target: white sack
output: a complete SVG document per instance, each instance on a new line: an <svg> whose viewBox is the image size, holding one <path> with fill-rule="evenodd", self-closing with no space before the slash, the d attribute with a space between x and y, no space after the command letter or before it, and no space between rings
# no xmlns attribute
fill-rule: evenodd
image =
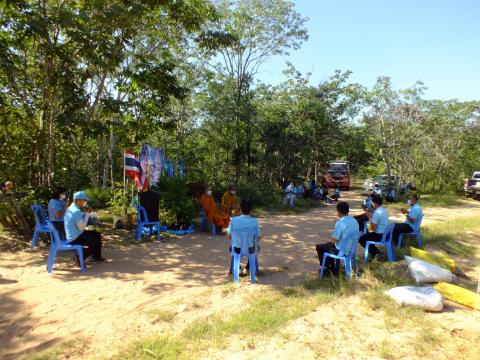
<svg viewBox="0 0 480 360"><path fill-rule="evenodd" d="M401 305L417 306L425 310L438 312L443 310L443 305L444 297L435 289L431 287L402 286L400 287L392 288L384 293Z"/></svg>
<svg viewBox="0 0 480 360"><path fill-rule="evenodd" d="M419 259L413 258L414 257L405 256L411 276L415 279L416 283L423 283L446 282L451 283L454 279L454 275L448 270Z"/></svg>

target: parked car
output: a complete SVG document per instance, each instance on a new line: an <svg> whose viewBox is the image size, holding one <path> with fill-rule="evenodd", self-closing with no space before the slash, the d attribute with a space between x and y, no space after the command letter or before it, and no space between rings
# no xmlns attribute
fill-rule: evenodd
<svg viewBox="0 0 480 360"><path fill-rule="evenodd" d="M477 199L480 200L480 171L475 171L470 179L465 179L464 182L464 191L466 196L468 197L472 197Z"/></svg>

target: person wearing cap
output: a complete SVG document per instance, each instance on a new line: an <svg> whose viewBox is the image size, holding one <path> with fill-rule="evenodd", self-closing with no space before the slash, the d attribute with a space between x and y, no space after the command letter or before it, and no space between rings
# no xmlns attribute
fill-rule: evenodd
<svg viewBox="0 0 480 360"><path fill-rule="evenodd" d="M67 209L64 216L64 220L66 236L66 241L71 244L76 244L84 246L84 258L92 257L92 262L100 262L105 260L101 255L101 246L102 248L101 235L99 232L91 230L85 230L90 216L89 212L83 212L81 208L86 208L87 204L90 199L84 191L80 191L75 193L73 197L74 201ZM74 261L79 265L79 259L75 254Z"/></svg>

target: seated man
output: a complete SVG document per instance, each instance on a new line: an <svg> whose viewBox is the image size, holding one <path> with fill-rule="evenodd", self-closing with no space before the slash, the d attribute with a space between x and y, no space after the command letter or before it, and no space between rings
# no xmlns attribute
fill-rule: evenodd
<svg viewBox="0 0 480 360"><path fill-rule="evenodd" d="M65 188L60 187L53 192L52 197L48 204L48 217L49 219L57 230L62 240L65 240L66 238L64 223L64 215L66 211L67 207L65 200L66 196L65 192L67 192Z"/></svg>
<svg viewBox="0 0 480 360"><path fill-rule="evenodd" d="M227 228L230 220L230 218L228 214L218 209L215 200L212 195L212 191L210 187L207 187L205 191L201 196L200 201L201 205L205 212L205 215L208 221L212 222L214 224L218 227L218 233L222 235L222 230Z"/></svg>
<svg viewBox="0 0 480 360"><path fill-rule="evenodd" d="M92 262L98 263L106 260L101 255L102 242L101 241L101 235L99 232L91 230L85 230L90 216L88 212L82 212L81 208L86 208L89 198L84 191L74 193L73 202L67 209L64 216L64 220L66 236L66 241L70 244L76 244L84 246L84 258L87 259L90 255L92 258ZM79 256L75 255L73 260L80 266Z"/></svg>
<svg viewBox="0 0 480 360"><path fill-rule="evenodd" d="M365 199L362 204L362 207L365 212L362 214L354 216L355 219L358 223L359 227L359 231L362 232L364 231L364 227L365 223L369 221L368 213L372 213L374 210L373 206L372 197L375 195L371 194L369 195L367 194Z"/></svg>
<svg viewBox="0 0 480 360"><path fill-rule="evenodd" d="M299 184L295 189L295 193L297 198L301 198L304 197L305 193L305 190L302 184Z"/></svg>
<svg viewBox="0 0 480 360"><path fill-rule="evenodd" d="M247 200L242 200L240 205L241 209L242 215L232 218L227 231L229 235L229 239L232 240L231 234L232 230L236 230L248 227L254 227L256 230L256 234L257 244L260 239L261 235L260 226L259 228L258 220L250 215L253 206L251 202ZM235 253L239 254L241 250L241 244L236 240L238 239L233 238L233 244ZM255 249L253 241L249 245L249 252L250 254L254 253ZM246 273L250 272L249 271L249 262L247 262ZM232 267L230 270L230 274L232 274ZM230 263L233 264L233 261Z"/></svg>
<svg viewBox="0 0 480 360"><path fill-rule="evenodd" d="M367 241L374 241L378 242L382 240L381 239L388 226L388 211L384 208L382 206L383 201L382 197L377 196L373 196L372 200L374 212L367 212L367 217L369 218L371 229L371 231L364 234L360 237L359 242L361 246L365 248ZM369 245L369 260L373 260L379 257L380 252L375 245Z"/></svg>
<svg viewBox="0 0 480 360"><path fill-rule="evenodd" d="M393 230L392 239L394 245L397 245L400 233L411 233L419 226L417 222L419 217L423 214L422 209L418 203L418 195L414 194L409 196L408 204L410 205L410 209L401 209L402 213L407 217L404 223L396 223Z"/></svg>
<svg viewBox="0 0 480 360"><path fill-rule="evenodd" d="M230 216L237 216L239 213L239 209L236 196L236 190L234 186L230 184L229 188L230 189L223 194L223 195L221 204L224 211Z"/></svg>
<svg viewBox="0 0 480 360"><path fill-rule="evenodd" d="M349 207L348 203L342 201L337 204L337 215L340 219L336 222L334 230L332 233L332 238L331 242L316 245L316 249L321 267L322 264L323 256L325 252L337 255L341 252L348 252L352 245L348 240L347 235L352 232L358 232L358 224L353 217L349 215ZM327 258L325 265L333 274L337 273L335 268L333 258Z"/></svg>
<svg viewBox="0 0 480 360"><path fill-rule="evenodd" d="M337 186L339 185L335 185L335 187L333 191L332 192L332 197L331 195L332 200L337 201L340 197L341 196L339 187Z"/></svg>

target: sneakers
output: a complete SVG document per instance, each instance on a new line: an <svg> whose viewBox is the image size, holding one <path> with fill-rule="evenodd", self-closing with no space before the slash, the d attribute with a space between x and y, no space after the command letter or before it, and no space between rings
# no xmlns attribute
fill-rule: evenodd
<svg viewBox="0 0 480 360"><path fill-rule="evenodd" d="M90 262L93 263L99 263L105 261L106 261L106 259L102 257L101 257L97 259L92 258Z"/></svg>

